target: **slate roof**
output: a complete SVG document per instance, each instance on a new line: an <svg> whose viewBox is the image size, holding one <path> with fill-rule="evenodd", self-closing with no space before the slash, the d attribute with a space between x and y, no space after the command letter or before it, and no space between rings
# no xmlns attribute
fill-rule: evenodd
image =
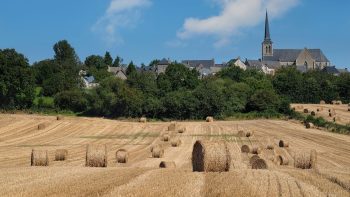
<svg viewBox="0 0 350 197"><path fill-rule="evenodd" d="M201 65L205 68L207 68L214 67L215 65L215 61L213 60L183 60L181 63L187 66L192 67L197 67Z"/></svg>
<svg viewBox="0 0 350 197"><path fill-rule="evenodd" d="M165 58L163 58L163 59L159 61L158 65L167 65L171 64L171 61Z"/></svg>
<svg viewBox="0 0 350 197"><path fill-rule="evenodd" d="M272 61L291 62L295 62L298 57L303 50L306 50L304 49L274 49L273 52L273 56L266 56L265 55L264 60L268 61ZM320 49L307 49L313 58L314 60L315 58L316 62L330 62L328 59Z"/></svg>
<svg viewBox="0 0 350 197"><path fill-rule="evenodd" d="M108 67L108 72L111 72L116 74L117 73L121 71L125 73L126 71L126 67Z"/></svg>
<svg viewBox="0 0 350 197"><path fill-rule="evenodd" d="M264 66L262 65L266 65L268 68L273 69L277 69L281 67L281 66L280 62L276 61L268 61L252 60L247 60L248 67L251 68L261 69Z"/></svg>
<svg viewBox="0 0 350 197"><path fill-rule="evenodd" d="M326 72L330 74L339 74L339 72L336 68L335 66L330 66L326 67L321 71Z"/></svg>
<svg viewBox="0 0 350 197"><path fill-rule="evenodd" d="M93 83L95 80L96 79L92 76L88 76L90 77L84 77L85 80L89 83Z"/></svg>

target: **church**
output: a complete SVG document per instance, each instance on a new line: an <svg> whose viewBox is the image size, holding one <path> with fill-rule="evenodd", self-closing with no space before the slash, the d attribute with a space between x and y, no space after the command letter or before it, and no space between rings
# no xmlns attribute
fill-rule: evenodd
<svg viewBox="0 0 350 197"><path fill-rule="evenodd" d="M271 38L268 14L266 11L265 26L265 34L264 39L262 43L262 55L261 59L257 60L247 60L246 62L247 66L263 70L267 74L274 74L275 70L281 67L295 65L299 71L304 72L311 70L319 69L322 70L327 67L331 66L331 62L329 60L324 54L321 49L306 49L308 48L300 49L274 49L273 43Z"/></svg>

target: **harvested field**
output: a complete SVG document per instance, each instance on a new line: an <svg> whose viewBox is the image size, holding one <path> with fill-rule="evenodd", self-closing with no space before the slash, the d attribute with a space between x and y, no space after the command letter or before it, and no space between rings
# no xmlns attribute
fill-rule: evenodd
<svg viewBox="0 0 350 197"><path fill-rule="evenodd" d="M336 105L328 104L303 104L304 107L314 112L316 117L323 117L325 120L333 122L333 119L336 118L336 123L344 125L350 124L350 111L348 111L348 105L346 104L340 104L340 103ZM304 110L300 108L301 104L292 104L291 107L296 109L296 111L304 113Z"/></svg>
<svg viewBox="0 0 350 197"><path fill-rule="evenodd" d="M224 121L216 121L209 124L203 121L199 122L178 122L179 128L186 128L186 133L178 134L177 129L171 136L170 141L164 142L162 138L170 123L155 122L147 123L114 121L105 119L66 117L57 122L56 117L49 116L0 114L0 196L328 196L350 196L350 136L331 133L312 128L307 129L300 122L276 120ZM210 143L221 141L226 141L228 153L219 148L215 148L213 158L227 153L231 159L229 172L193 172L192 161L193 146L197 140ZM107 168L93 168L85 167L86 148L87 144L107 146L108 164ZM31 166L30 155L32 150L47 150L50 166ZM318 169L299 169L294 167L294 156L300 152L306 153L307 168L315 161ZM122 165L116 162L116 152L121 149L127 150L128 156L128 162ZM253 164L258 157L264 160L269 170L251 170ZM250 153L240 153L243 145L261 148L261 153L257 156ZM157 145L163 149L164 153L161 158L153 158L149 148ZM55 160L56 150L67 150L69 155L64 162ZM239 130L248 131L254 131L254 135L250 137L237 135ZM172 161L171 167L164 169L159 169L161 161ZM171 142L172 138L181 140L181 145L173 149ZM50 122L44 130L38 130L38 124ZM279 147L280 139L290 143L288 147ZM313 149L317 150L317 155L310 154ZM317 111L308 105L303 105L308 109ZM328 108L324 107L323 112L328 113ZM209 164L215 167L222 164ZM336 110L337 115L343 112ZM334 105L335 108L343 105ZM277 156L280 160L274 161ZM261 168L261 164L257 168Z"/></svg>

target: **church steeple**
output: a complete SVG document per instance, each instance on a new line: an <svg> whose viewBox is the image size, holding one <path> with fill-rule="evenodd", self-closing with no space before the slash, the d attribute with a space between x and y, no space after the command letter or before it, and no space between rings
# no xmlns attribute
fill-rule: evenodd
<svg viewBox="0 0 350 197"><path fill-rule="evenodd" d="M267 41L271 41L270 34L269 21L268 16L268 12L266 11L265 26L265 39L263 40Z"/></svg>
<svg viewBox="0 0 350 197"><path fill-rule="evenodd" d="M264 40L262 44L262 60L266 60L267 58L265 57L273 56L273 43L270 36L270 31L269 24L268 13L266 10L265 27L265 33Z"/></svg>

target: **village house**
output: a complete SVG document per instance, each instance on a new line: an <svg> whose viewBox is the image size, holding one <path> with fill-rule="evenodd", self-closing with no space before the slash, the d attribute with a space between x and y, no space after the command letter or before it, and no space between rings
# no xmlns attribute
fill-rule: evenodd
<svg viewBox="0 0 350 197"><path fill-rule="evenodd" d="M112 73L115 77L123 80L127 80L126 70L126 66L118 67L109 67L108 65L108 72Z"/></svg>

